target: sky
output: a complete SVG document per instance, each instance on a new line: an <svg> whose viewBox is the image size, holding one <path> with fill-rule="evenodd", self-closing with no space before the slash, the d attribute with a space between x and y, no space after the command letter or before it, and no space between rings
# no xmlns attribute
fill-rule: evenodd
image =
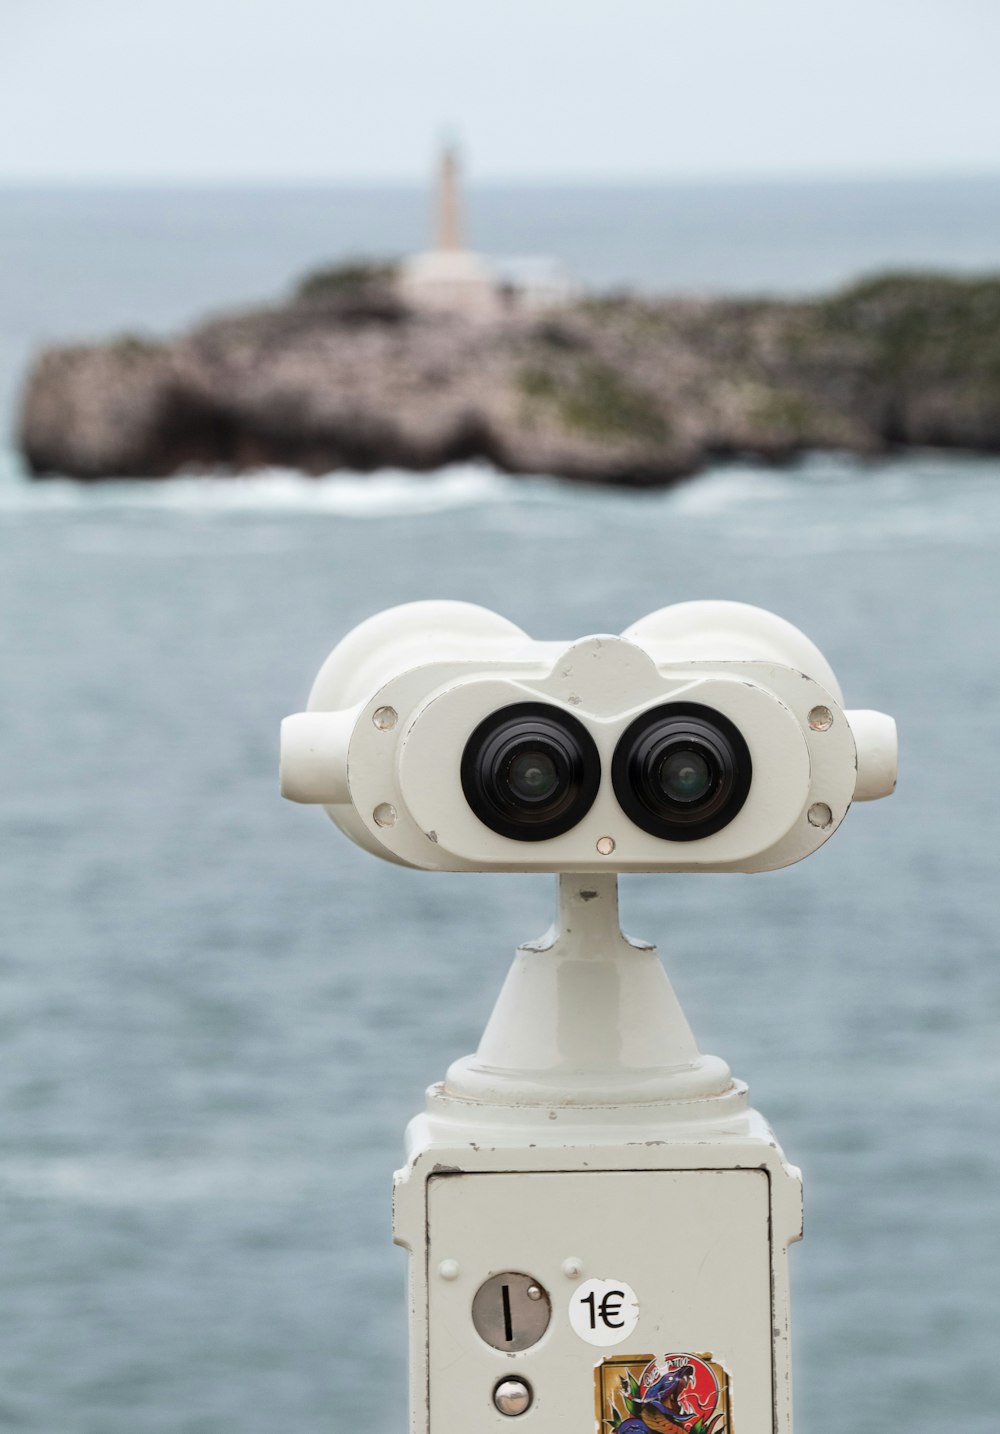
<svg viewBox="0 0 1000 1434"><path fill-rule="evenodd" d="M458 137L478 181L696 179L1000 172L1000 0L491 0L45 0L0 0L0 182L381 182L422 180L444 134Z"/></svg>

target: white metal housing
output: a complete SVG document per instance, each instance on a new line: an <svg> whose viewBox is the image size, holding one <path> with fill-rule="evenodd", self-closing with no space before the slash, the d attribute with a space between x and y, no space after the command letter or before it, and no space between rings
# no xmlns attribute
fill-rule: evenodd
<svg viewBox="0 0 1000 1434"><path fill-rule="evenodd" d="M675 605L645 618L620 636L592 636L569 643L534 641L497 614L462 603L414 603L385 612L354 629L334 650L315 681L307 712L287 718L282 727L282 791L293 800L323 804L335 822L360 845L389 860L425 869L585 871L760 871L792 864L818 848L835 832L853 800L886 796L895 785L895 723L881 713L844 711L838 682L822 655L799 630L770 613L738 603L705 602ZM639 829L620 808L607 773L620 734L639 713L665 702L683 700L711 707L736 724L752 754L753 780L747 803L725 828L694 842L666 842ZM539 700L565 710L586 725L600 752L603 780L594 806L572 830L539 843L513 840L486 827L468 806L457 775L464 746L482 719L506 705Z"/></svg>

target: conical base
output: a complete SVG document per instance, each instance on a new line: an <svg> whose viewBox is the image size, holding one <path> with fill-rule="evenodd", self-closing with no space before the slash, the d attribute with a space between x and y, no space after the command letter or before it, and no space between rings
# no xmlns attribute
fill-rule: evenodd
<svg viewBox="0 0 1000 1434"><path fill-rule="evenodd" d="M730 1119L746 1109L746 1090L720 1058L702 1055L654 947L630 941L618 928L617 879L613 876L561 876L558 924L540 941L520 947L476 1054L453 1063L443 1084L431 1090L429 1113L441 1116L445 1105L475 1103L480 1124L489 1106L504 1120L516 1109L526 1113L546 1106L589 1123L615 1112L615 1120L664 1120L669 1112L649 1107L670 1107L669 1118L682 1121Z"/></svg>

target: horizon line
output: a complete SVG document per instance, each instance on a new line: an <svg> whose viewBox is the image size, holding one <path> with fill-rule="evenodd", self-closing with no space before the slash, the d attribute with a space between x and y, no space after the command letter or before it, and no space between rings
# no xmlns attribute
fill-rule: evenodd
<svg viewBox="0 0 1000 1434"><path fill-rule="evenodd" d="M465 189L518 188L525 189L707 187L719 186L750 187L810 185L1000 182L1000 167L992 169L891 169L810 171L794 170L785 171L592 175L556 173L550 175L496 174L477 177L467 172L462 179ZM151 190L162 189L222 190L227 189L348 189L359 190L400 189L425 191L434 176L430 167L425 175L363 177L347 175L280 176L274 175L199 175L166 174L157 176L133 174L53 175L0 175L0 190L85 189Z"/></svg>

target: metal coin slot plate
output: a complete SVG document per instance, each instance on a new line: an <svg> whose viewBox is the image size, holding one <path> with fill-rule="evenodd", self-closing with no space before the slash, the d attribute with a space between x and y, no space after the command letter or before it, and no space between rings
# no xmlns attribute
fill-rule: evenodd
<svg viewBox="0 0 1000 1434"><path fill-rule="evenodd" d="M431 1175L427 1182L426 1224L415 1218L413 1229L428 1234L429 1270L453 1260L461 1272L456 1279L432 1278L427 1294L427 1374L417 1426L423 1434L448 1434L475 1426L476 1434L500 1434L522 1426L494 1408L490 1395L501 1378L524 1378L535 1396L521 1424L545 1424L544 1434L578 1434L595 1430L595 1366L605 1354L646 1360L681 1351L705 1354L725 1365L737 1393L738 1415L732 1434L788 1434L788 1422L775 1404L775 1354L786 1359L785 1245L799 1234L798 1182L764 1147L745 1143L731 1157L747 1165L726 1168L500 1171ZM496 1348L474 1326L470 1311L478 1289L502 1271L522 1274L549 1294L552 1313L544 1337L521 1353L503 1340ZM573 1329L568 1311L574 1295L589 1323L586 1281L613 1278L634 1290L641 1316L629 1339L606 1351L597 1348ZM620 1321L628 1304L613 1297L604 1307L610 1323ZM693 1163L704 1152L693 1143L681 1151ZM492 1306L503 1334L502 1293ZM780 1261L772 1264L772 1230L777 1232ZM600 1301L606 1291L595 1297L595 1324L603 1324ZM551 1158L550 1152L528 1151L528 1158ZM772 1180L780 1198L770 1203Z"/></svg>
<svg viewBox="0 0 1000 1434"><path fill-rule="evenodd" d="M538 1280L527 1274L519 1272L502 1272L489 1278L477 1290L472 1303L472 1321L477 1334L490 1347L510 1354L529 1349L539 1341L547 1330L551 1317L551 1304L548 1294Z"/></svg>

